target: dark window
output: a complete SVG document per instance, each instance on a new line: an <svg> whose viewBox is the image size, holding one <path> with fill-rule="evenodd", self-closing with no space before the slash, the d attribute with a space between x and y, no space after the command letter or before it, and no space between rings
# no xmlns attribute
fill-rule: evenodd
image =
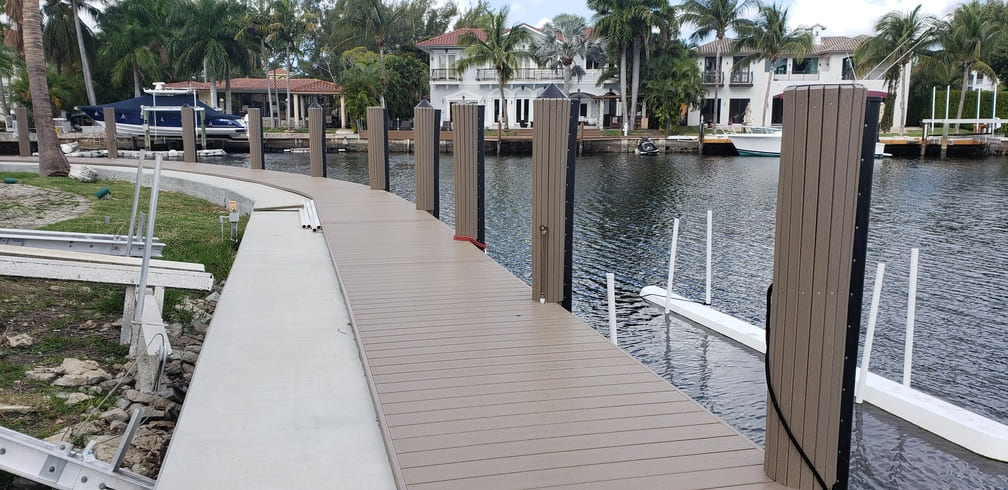
<svg viewBox="0 0 1008 490"><path fill-rule="evenodd" d="M800 59L794 58L792 65L792 73L797 74L818 74L818 58L807 58L799 60Z"/></svg>
<svg viewBox="0 0 1008 490"><path fill-rule="evenodd" d="M495 99L494 102L494 122L499 122L500 120L500 99Z"/></svg>
<svg viewBox="0 0 1008 490"><path fill-rule="evenodd" d="M588 104L586 103L581 103L580 106L580 111L579 113L580 117L587 117L588 113Z"/></svg>
<svg viewBox="0 0 1008 490"><path fill-rule="evenodd" d="M776 74L787 74L787 59L778 59L774 64L774 68L773 72ZM765 60L764 65L764 72L769 71L770 69L770 64L769 60Z"/></svg>
<svg viewBox="0 0 1008 490"><path fill-rule="evenodd" d="M749 107L750 101L749 99L730 99L729 104L729 121L734 124L743 124L747 122L745 121L747 108ZM749 121L750 124L753 121Z"/></svg>
<svg viewBox="0 0 1008 490"><path fill-rule="evenodd" d="M855 78L852 61L851 57L846 57L843 59L842 78L844 80L854 80Z"/></svg>

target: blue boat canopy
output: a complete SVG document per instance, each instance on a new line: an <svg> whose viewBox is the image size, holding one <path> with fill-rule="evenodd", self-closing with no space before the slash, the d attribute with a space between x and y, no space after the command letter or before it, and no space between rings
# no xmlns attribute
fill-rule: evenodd
<svg viewBox="0 0 1008 490"><path fill-rule="evenodd" d="M177 108L186 105L202 108L201 112L205 113L206 124L213 126L235 126L242 127L240 116L225 114L214 109L186 94L160 95L154 96L149 94L122 101L100 105L82 106L78 109L96 121L104 121L104 108L111 107L115 110L117 123L130 124L143 124L142 106L153 107ZM181 112L169 110L149 111L147 116L154 119L149 122L153 124L168 126L181 126Z"/></svg>

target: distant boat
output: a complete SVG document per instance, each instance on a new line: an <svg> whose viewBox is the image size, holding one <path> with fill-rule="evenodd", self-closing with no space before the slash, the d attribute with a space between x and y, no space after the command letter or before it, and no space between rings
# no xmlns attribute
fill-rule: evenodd
<svg viewBox="0 0 1008 490"><path fill-rule="evenodd" d="M738 131L726 132L722 135L730 140L740 156L755 156L780 157L782 129L774 127L763 127L741 126ZM876 141L874 151L875 158L883 158L891 155L884 152L885 144Z"/></svg>
<svg viewBox="0 0 1008 490"><path fill-rule="evenodd" d="M181 109L186 105L194 107L197 133L212 137L234 137L246 134L246 126L241 116L225 114L215 110L198 100L194 91L186 89L165 89L162 84L156 84L154 89L145 90L146 95L122 101L102 105L82 106L77 108L104 128L104 108L111 107L115 110L116 134L121 135L138 136L171 137L180 138L182 134Z"/></svg>

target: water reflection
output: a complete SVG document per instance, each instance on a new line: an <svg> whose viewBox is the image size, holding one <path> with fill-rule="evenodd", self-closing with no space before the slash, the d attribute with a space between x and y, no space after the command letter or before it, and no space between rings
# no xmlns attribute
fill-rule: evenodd
<svg viewBox="0 0 1008 490"><path fill-rule="evenodd" d="M630 155L595 155L578 159L576 174L574 258L574 313L602 332L609 330L605 307L605 272L616 273L620 340L625 350L759 444L763 444L766 395L761 356L680 319L665 320L663 313L647 305L637 296L641 286L665 283L673 218L681 218L675 291L692 298L703 298L707 208L714 212L713 304L718 309L762 325L766 287L771 280L778 165L775 159L668 155L645 159ZM868 255L869 272L879 260L888 263L871 370L896 381L901 379L910 247L921 247L913 386L1004 423L1008 421L1008 355L1008 336L1003 335L1008 301L1008 166L1003 159L940 162L888 159L876 164ZM986 460L866 404L855 409L851 475L852 488L1008 488L1008 464ZM487 239L491 256L520 278L530 283L531 229L531 160L526 157L486 158ZM367 184L367 166L364 154L330 154L327 173L334 178ZM413 156L391 155L391 191L413 200ZM441 220L453 224L451 155L441 155ZM307 173L306 155L269 155L269 169Z"/></svg>

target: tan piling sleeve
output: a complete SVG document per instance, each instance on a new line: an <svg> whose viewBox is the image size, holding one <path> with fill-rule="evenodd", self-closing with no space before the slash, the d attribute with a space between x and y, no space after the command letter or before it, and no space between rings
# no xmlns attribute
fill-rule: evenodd
<svg viewBox="0 0 1008 490"><path fill-rule="evenodd" d="M416 142L415 153L415 179L416 209L426 211L436 217L439 217L439 135L439 127L440 111L433 108L428 102L424 101L414 109L414 138Z"/></svg>
<svg viewBox="0 0 1008 490"><path fill-rule="evenodd" d="M784 93L784 109L777 209L769 351L770 380L783 416L801 446L829 486L836 480L842 382L858 192L859 170L867 93L863 87L851 85L789 87ZM818 483L781 426L781 420L768 399L765 459L765 472L774 480L794 488L818 488Z"/></svg>
<svg viewBox="0 0 1008 490"><path fill-rule="evenodd" d="M388 128L387 109L380 107L367 107L367 138L369 178L370 189L389 191L388 159Z"/></svg>
<svg viewBox="0 0 1008 490"><path fill-rule="evenodd" d="M17 132L19 152L19 156L26 157L31 156L31 149L29 135L29 124L27 114L27 109L23 107L17 107L15 110L15 117L17 121Z"/></svg>
<svg viewBox="0 0 1008 490"><path fill-rule="evenodd" d="M310 175L313 177L324 177L326 173L324 166L325 164L325 130L323 108L315 102L308 109L309 148L310 154Z"/></svg>
<svg viewBox="0 0 1008 490"><path fill-rule="evenodd" d="M263 123L260 108L248 108L248 134L250 167L252 169L264 169L263 140Z"/></svg>
<svg viewBox="0 0 1008 490"><path fill-rule="evenodd" d="M103 110L103 114L105 129L105 140L108 158L117 158L118 154L116 135L116 121L114 108L106 107Z"/></svg>
<svg viewBox="0 0 1008 490"><path fill-rule="evenodd" d="M186 162L197 162L195 123L195 111L193 107L186 105L181 109L182 129L183 153L183 160Z"/></svg>

